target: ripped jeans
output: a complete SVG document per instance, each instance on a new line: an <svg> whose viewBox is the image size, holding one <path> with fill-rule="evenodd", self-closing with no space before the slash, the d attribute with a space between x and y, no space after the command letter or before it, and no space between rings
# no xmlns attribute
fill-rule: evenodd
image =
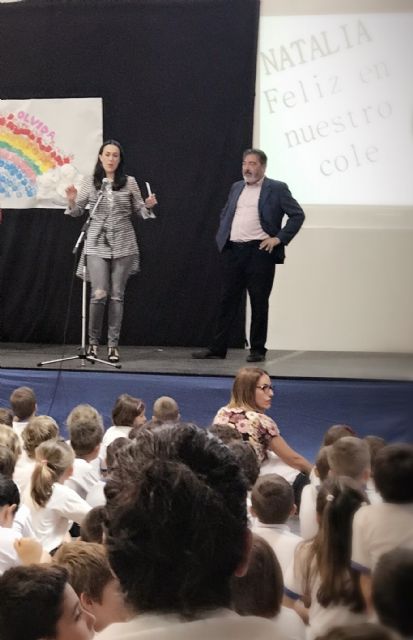
<svg viewBox="0 0 413 640"><path fill-rule="evenodd" d="M108 323L108 347L114 347L118 345L123 313L123 306L124 292L134 258L133 255L119 258L107 259L92 255L87 255L87 266L89 273L92 287L89 311L89 344L98 345L100 341L106 302L109 296Z"/></svg>

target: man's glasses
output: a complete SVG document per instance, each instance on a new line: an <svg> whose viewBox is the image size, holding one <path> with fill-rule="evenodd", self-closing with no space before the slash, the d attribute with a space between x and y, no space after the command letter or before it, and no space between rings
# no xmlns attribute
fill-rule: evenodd
<svg viewBox="0 0 413 640"><path fill-rule="evenodd" d="M258 385L256 388L261 390L265 393L273 392L273 386L270 384L265 384L261 385Z"/></svg>

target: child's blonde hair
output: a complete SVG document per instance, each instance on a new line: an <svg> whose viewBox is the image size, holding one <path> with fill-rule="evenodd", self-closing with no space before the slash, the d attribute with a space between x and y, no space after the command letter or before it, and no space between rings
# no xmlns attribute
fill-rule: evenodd
<svg viewBox="0 0 413 640"><path fill-rule="evenodd" d="M27 425L24 429L21 436L23 441L23 446L29 458L34 459L35 457L35 450L42 442L57 438L59 434L59 428L56 422L52 417L45 415L31 417Z"/></svg>
<svg viewBox="0 0 413 640"><path fill-rule="evenodd" d="M36 450L35 457L37 463L32 474L31 496L35 504L41 507L45 506L51 497L54 483L58 482L68 468L73 465L74 459L74 453L71 447L64 441L52 439L44 442L39 445Z"/></svg>
<svg viewBox="0 0 413 640"><path fill-rule="evenodd" d="M179 408L177 402L173 398L166 396L161 396L154 402L153 409L153 416L154 420L162 423L165 422L175 422L179 420Z"/></svg>

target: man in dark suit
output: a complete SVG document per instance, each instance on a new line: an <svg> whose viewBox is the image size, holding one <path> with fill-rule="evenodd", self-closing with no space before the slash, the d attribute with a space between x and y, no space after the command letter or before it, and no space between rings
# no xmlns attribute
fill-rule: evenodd
<svg viewBox="0 0 413 640"><path fill-rule="evenodd" d="M214 337L208 349L195 352L191 355L196 359L225 358L231 329L244 291L247 290L250 297L251 307L250 352L247 362L260 362L265 360L268 317L268 303L273 283L276 265L284 262L285 255L284 248L298 232L304 221L304 213L285 183L264 177L268 157L260 149L247 149L243 155L242 171L244 180L234 183L231 188L227 202L221 214L220 224L216 237L218 248L222 256L223 284L217 325ZM289 218L282 228L284 214Z"/></svg>

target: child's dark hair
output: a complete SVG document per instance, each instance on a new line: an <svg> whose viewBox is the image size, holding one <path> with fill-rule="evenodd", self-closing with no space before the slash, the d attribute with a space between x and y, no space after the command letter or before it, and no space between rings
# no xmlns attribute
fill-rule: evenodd
<svg viewBox="0 0 413 640"><path fill-rule="evenodd" d="M339 439L343 437L350 436L355 436L357 435L351 426L344 424L337 424L332 426L325 432L323 440L322 445L325 446L331 445Z"/></svg>
<svg viewBox="0 0 413 640"><path fill-rule="evenodd" d="M252 615L272 619L280 612L283 595L283 577L280 564L273 550L266 540L253 533L253 539L247 573L241 577L233 577L231 581L232 607L238 614L245 616Z"/></svg>
<svg viewBox="0 0 413 640"><path fill-rule="evenodd" d="M385 625L395 630L404 637L413 637L413 629L412 602L411 595L413 591L413 549L401 548L396 548L382 555L375 568L372 581L372 597L375 610L381 622Z"/></svg>
<svg viewBox="0 0 413 640"><path fill-rule="evenodd" d="M0 507L14 505L19 506L20 502L20 496L18 488L14 481L10 478L0 474Z"/></svg>
<svg viewBox="0 0 413 640"><path fill-rule="evenodd" d="M413 502L413 445L404 443L386 445L377 454L375 462L375 472L374 479L377 490L380 494L385 502L403 504Z"/></svg>
<svg viewBox="0 0 413 640"><path fill-rule="evenodd" d="M228 443L228 446L236 458L247 480L248 490L252 488L257 480L260 470L260 466L255 452L252 446L247 442L239 440L234 440Z"/></svg>
<svg viewBox="0 0 413 640"><path fill-rule="evenodd" d="M91 509L86 515L82 523L80 530L80 536L82 541L103 544L104 533L107 516L105 506L98 506Z"/></svg>
<svg viewBox="0 0 413 640"><path fill-rule="evenodd" d="M282 477L277 474L270 474L259 477L252 490L251 497L251 502L253 510L260 521L265 524L282 524L286 522L291 513L294 503L294 494L291 485Z"/></svg>

